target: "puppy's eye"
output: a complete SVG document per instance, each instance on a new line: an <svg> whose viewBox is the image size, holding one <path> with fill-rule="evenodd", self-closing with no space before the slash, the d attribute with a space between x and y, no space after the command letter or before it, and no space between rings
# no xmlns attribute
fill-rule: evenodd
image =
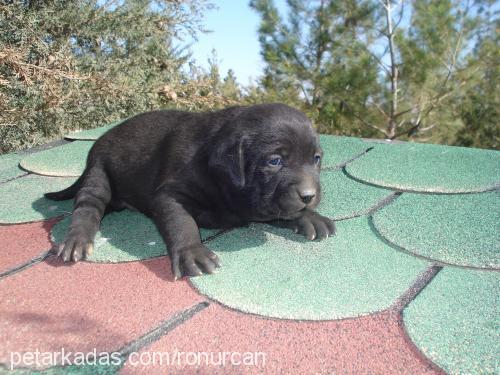
<svg viewBox="0 0 500 375"><path fill-rule="evenodd" d="M282 159L280 157L276 157L267 161L268 164L275 167L276 166L282 165Z"/></svg>
<svg viewBox="0 0 500 375"><path fill-rule="evenodd" d="M315 164L319 164L321 160L321 156L319 155L315 155L314 158L314 162Z"/></svg>

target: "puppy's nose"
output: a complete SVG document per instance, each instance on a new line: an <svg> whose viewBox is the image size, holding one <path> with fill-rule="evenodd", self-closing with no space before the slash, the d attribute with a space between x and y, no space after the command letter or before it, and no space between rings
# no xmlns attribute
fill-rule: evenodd
<svg viewBox="0 0 500 375"><path fill-rule="evenodd" d="M299 192L299 196L302 202L306 204L309 204L315 196L316 194L315 190L304 190Z"/></svg>

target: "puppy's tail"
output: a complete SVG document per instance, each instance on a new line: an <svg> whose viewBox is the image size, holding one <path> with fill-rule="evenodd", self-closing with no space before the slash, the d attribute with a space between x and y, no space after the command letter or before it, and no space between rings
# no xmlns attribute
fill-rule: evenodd
<svg viewBox="0 0 500 375"><path fill-rule="evenodd" d="M60 191L56 192L45 193L44 196L49 199L56 201L68 200L69 199L74 198L81 186L85 176L85 171L72 185L65 189Z"/></svg>

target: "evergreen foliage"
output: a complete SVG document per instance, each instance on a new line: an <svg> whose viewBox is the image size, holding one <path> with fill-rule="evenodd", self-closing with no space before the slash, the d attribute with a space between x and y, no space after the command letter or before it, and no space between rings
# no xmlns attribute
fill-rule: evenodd
<svg viewBox="0 0 500 375"><path fill-rule="evenodd" d="M263 76L255 83L242 87L230 69L225 76L220 72L216 51L209 58L207 71L191 63L186 40L203 32L203 14L214 6L207 0L13 0L0 2L0 153L26 148L58 138L66 132L98 126L145 111L162 108L197 110L214 109L236 104L250 104L264 102L283 102L303 110L312 118L321 133L422 141L499 149L500 132L498 124L499 88L498 4L493 0L286 0L288 14L280 14L273 0L250 0L249 5L260 17L258 36L265 65Z"/></svg>
<svg viewBox="0 0 500 375"><path fill-rule="evenodd" d="M141 112L172 105L175 90L191 93L192 87L183 88L184 83L191 80L180 71L188 56L182 46L182 38L202 31L202 13L211 5L204 1L194 0L171 1L165 0L83 0L79 1L59 0L16 0L0 4L0 153L27 147L58 137L69 129L94 127Z"/></svg>
<svg viewBox="0 0 500 375"><path fill-rule="evenodd" d="M385 0L287 0L288 14L283 18L272 0L251 0L250 5L260 16L259 38L262 56L266 64L259 90L253 89L253 102L258 96L299 105L315 120L317 127L321 132L393 139L410 139L439 143L469 145L498 148L498 88L496 84L498 75L498 39L493 37L498 19L494 1L423 0L419 1Z"/></svg>

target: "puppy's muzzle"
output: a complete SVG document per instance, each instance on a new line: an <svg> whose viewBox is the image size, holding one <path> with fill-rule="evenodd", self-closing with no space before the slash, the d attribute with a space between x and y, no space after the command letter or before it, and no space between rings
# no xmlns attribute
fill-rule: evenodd
<svg viewBox="0 0 500 375"><path fill-rule="evenodd" d="M308 189L306 190L299 190L298 193L300 200L307 205L308 204L313 200L316 195L316 189Z"/></svg>
<svg viewBox="0 0 500 375"><path fill-rule="evenodd" d="M298 198L301 202L307 206L314 203L315 199L318 195L318 184L314 177L308 174L304 174L299 184L296 185L296 189Z"/></svg>

